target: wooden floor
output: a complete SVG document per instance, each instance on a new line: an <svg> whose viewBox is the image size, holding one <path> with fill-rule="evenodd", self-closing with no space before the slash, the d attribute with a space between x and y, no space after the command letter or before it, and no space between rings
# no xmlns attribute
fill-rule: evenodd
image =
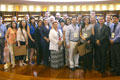
<svg viewBox="0 0 120 80"><path fill-rule="evenodd" d="M104 76L102 76L102 74L97 71L91 70L93 71L88 71L85 73L84 74L83 70L79 69L74 71L72 71L68 68L66 67L56 70L49 67L46 67L42 65L29 65L21 67L18 66L13 69L9 69L5 70L4 69L3 65L0 65L0 80L120 80L120 77L113 74L110 74L108 70Z"/></svg>

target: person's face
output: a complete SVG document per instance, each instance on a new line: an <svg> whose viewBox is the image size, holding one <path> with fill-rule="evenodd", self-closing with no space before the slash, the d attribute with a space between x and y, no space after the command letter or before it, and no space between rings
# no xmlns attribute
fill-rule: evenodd
<svg viewBox="0 0 120 80"><path fill-rule="evenodd" d="M22 21L22 25L25 29L26 23L25 21Z"/></svg>
<svg viewBox="0 0 120 80"><path fill-rule="evenodd" d="M87 18L84 20L85 24L89 24L89 18Z"/></svg>
<svg viewBox="0 0 120 80"><path fill-rule="evenodd" d="M2 18L0 18L0 24L2 24Z"/></svg>
<svg viewBox="0 0 120 80"><path fill-rule="evenodd" d="M41 27L42 23L42 21L39 21L38 24L39 27Z"/></svg>
<svg viewBox="0 0 120 80"><path fill-rule="evenodd" d="M76 24L76 18L73 18L72 20L72 24Z"/></svg>
<svg viewBox="0 0 120 80"><path fill-rule="evenodd" d="M119 19L117 17L113 17L112 21L113 19L113 23L115 23L115 24L119 22Z"/></svg>
<svg viewBox="0 0 120 80"><path fill-rule="evenodd" d="M63 28L64 26L64 22L62 22L60 23Z"/></svg>
<svg viewBox="0 0 120 80"><path fill-rule="evenodd" d="M67 16L68 15L64 15L63 17L65 21L67 17Z"/></svg>
<svg viewBox="0 0 120 80"><path fill-rule="evenodd" d="M111 17L109 16L107 16L106 19L107 22L110 22L111 21Z"/></svg>
<svg viewBox="0 0 120 80"><path fill-rule="evenodd" d="M96 19L93 17L90 18L90 23L93 24L96 22Z"/></svg>
<svg viewBox="0 0 120 80"><path fill-rule="evenodd" d="M54 23L53 26L56 30L58 26L58 23Z"/></svg>
<svg viewBox="0 0 120 80"><path fill-rule="evenodd" d="M54 18L50 18L50 21L53 22L54 20Z"/></svg>
<svg viewBox="0 0 120 80"><path fill-rule="evenodd" d="M48 20L46 20L48 19L44 20L44 22L47 26L48 24Z"/></svg>
<svg viewBox="0 0 120 80"><path fill-rule="evenodd" d="M70 21L71 20L67 19L67 23L69 26L70 22Z"/></svg>
<svg viewBox="0 0 120 80"><path fill-rule="evenodd" d="M31 19L31 23L34 23L35 21L35 19Z"/></svg>
<svg viewBox="0 0 120 80"><path fill-rule="evenodd" d="M25 21L29 21L29 15L26 15L25 17Z"/></svg>
<svg viewBox="0 0 120 80"><path fill-rule="evenodd" d="M99 22L100 24L104 24L104 18L103 17L99 17Z"/></svg>
<svg viewBox="0 0 120 80"><path fill-rule="evenodd" d="M81 22L82 18L82 16L78 16L78 22Z"/></svg>
<svg viewBox="0 0 120 80"><path fill-rule="evenodd" d="M12 22L12 27L15 28L16 28L16 23L14 22Z"/></svg>
<svg viewBox="0 0 120 80"><path fill-rule="evenodd" d="M12 17L12 21L15 21L16 23L17 19L16 17Z"/></svg>

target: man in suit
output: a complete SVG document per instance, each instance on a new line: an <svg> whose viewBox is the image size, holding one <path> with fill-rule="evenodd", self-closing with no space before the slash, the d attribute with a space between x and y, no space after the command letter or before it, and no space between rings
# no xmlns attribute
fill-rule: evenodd
<svg viewBox="0 0 120 80"><path fill-rule="evenodd" d="M105 25L104 22L105 21L103 16L100 16L98 20L99 22L99 26L97 27L95 27L95 36L97 47L96 45L97 49L97 54L96 52L97 56L96 57L98 62L98 66L97 66L99 69L101 73L105 73L107 60L107 49L109 42L109 32L110 34L109 30L110 31L108 26Z"/></svg>
<svg viewBox="0 0 120 80"><path fill-rule="evenodd" d="M111 46L111 68L112 66L111 72L116 72L118 76L119 74L120 76L120 27L119 16L117 15L113 15L113 24L110 26L111 30L111 36L110 40Z"/></svg>

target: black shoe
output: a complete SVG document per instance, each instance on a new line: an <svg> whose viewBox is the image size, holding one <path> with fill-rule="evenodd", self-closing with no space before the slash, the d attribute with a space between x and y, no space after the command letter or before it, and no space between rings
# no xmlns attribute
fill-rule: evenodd
<svg viewBox="0 0 120 80"><path fill-rule="evenodd" d="M112 73L117 71L115 69L111 69L110 72Z"/></svg>
<svg viewBox="0 0 120 80"><path fill-rule="evenodd" d="M75 71L75 68L70 68L70 70Z"/></svg>
<svg viewBox="0 0 120 80"><path fill-rule="evenodd" d="M100 71L100 68L95 68L95 71Z"/></svg>
<svg viewBox="0 0 120 80"><path fill-rule="evenodd" d="M82 67L81 66L77 66L77 67L74 68L76 69L82 69Z"/></svg>

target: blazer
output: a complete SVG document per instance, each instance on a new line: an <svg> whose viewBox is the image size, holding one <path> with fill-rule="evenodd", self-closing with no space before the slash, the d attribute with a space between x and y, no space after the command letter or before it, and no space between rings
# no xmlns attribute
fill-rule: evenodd
<svg viewBox="0 0 120 80"><path fill-rule="evenodd" d="M100 25L96 27L95 28L95 40L100 40L100 44L108 44L109 42L110 32L110 28L106 25L104 24L101 28L100 30Z"/></svg>

